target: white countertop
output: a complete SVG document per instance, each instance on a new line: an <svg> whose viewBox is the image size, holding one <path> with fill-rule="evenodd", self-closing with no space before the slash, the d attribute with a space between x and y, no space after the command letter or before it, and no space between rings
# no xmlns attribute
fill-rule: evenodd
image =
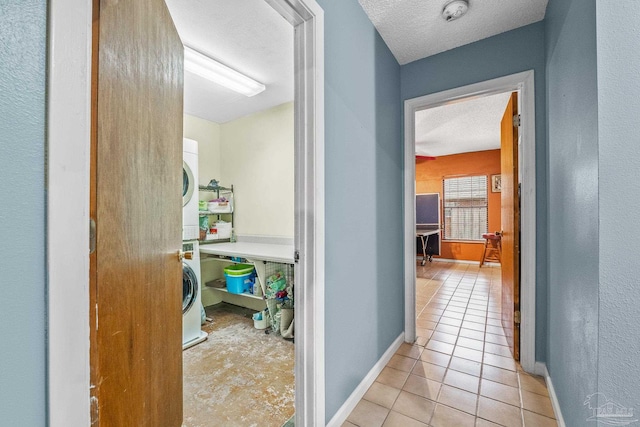
<svg viewBox="0 0 640 427"><path fill-rule="evenodd" d="M232 243L224 243L204 244L199 246L201 254L221 255L233 257L235 256L249 259L294 264L294 246L286 244L275 244L244 242L236 242Z"/></svg>

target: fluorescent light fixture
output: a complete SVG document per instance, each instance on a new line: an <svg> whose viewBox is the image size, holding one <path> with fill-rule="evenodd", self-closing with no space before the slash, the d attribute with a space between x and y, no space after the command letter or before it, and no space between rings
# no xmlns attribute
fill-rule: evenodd
<svg viewBox="0 0 640 427"><path fill-rule="evenodd" d="M185 70L200 76L213 82L251 98L265 90L266 86L218 62L213 59L185 46L184 51L185 55L184 60L184 66Z"/></svg>

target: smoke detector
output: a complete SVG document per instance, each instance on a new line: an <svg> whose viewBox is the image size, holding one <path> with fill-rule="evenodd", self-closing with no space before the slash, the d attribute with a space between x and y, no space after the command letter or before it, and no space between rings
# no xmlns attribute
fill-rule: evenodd
<svg viewBox="0 0 640 427"><path fill-rule="evenodd" d="M467 0L453 0L447 3L446 3L442 11L442 15L444 19L448 22L455 20L461 17L468 11L469 6Z"/></svg>

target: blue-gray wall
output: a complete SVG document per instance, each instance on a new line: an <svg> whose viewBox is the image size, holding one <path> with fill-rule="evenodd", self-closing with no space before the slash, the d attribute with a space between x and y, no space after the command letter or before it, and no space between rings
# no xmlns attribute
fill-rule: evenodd
<svg viewBox="0 0 640 427"><path fill-rule="evenodd" d="M546 21L549 161L549 325L548 367L567 427L582 426L592 413L584 403L589 395L599 392L598 404L610 400L630 408L640 408L640 369L637 361L640 350L640 332L635 325L640 319L640 288L637 284L640 268L637 258L640 227L636 217L640 207L640 188L637 184L637 175L640 168L638 153L640 138L637 128L637 112L640 108L640 58L636 52L640 42L640 3L630 0L616 3L592 0L554 0L549 3Z"/></svg>
<svg viewBox="0 0 640 427"><path fill-rule="evenodd" d="M640 170L640 134L638 116L640 109L640 56L637 51L640 46L640 3L636 0L622 0L621 2L597 1L597 61L599 157L599 256L600 260L599 323L598 391L622 405L636 409L635 420L640 406L640 329L637 325L640 320L640 263L637 258L640 251L640 222L637 217L640 210L640 186L637 181Z"/></svg>
<svg viewBox="0 0 640 427"><path fill-rule="evenodd" d="M318 0L325 13L325 86L326 238L326 354L326 418L328 422L384 352L403 331L404 309L402 238L403 145L400 136L400 67L368 19L357 0Z"/></svg>
<svg viewBox="0 0 640 427"><path fill-rule="evenodd" d="M536 127L536 165L537 243L536 254L537 258L536 323L536 360L544 361L546 356L547 310L547 218L546 199L547 173L545 67L544 22L533 24L401 66L401 92L403 101L409 99L529 70L534 70L535 77Z"/></svg>
<svg viewBox="0 0 640 427"><path fill-rule="evenodd" d="M547 364L567 426L582 426L588 416L583 405L587 395L597 392L598 322L598 109L597 104L595 0L553 0L549 3L546 19L547 78L549 166L549 331Z"/></svg>
<svg viewBox="0 0 640 427"><path fill-rule="evenodd" d="M623 0L623 7L596 0L550 0L545 23L537 23L400 67L355 0L317 0L325 10L326 184L326 414L328 421L403 329L401 100L532 69L536 72L536 140L538 224L537 360L547 362L567 426L582 426L590 413L582 404L587 395L599 391L626 407L640 407L640 386L637 356L640 352L639 311L640 289L635 282L640 272L636 258L640 227L635 215L640 209L640 188L637 184L639 134L635 128L640 101L640 57L634 53L640 44L640 4L634 0ZM0 385L0 418L2 425L43 426L46 419L46 362L45 163L46 1L0 1L0 242Z"/></svg>
<svg viewBox="0 0 640 427"><path fill-rule="evenodd" d="M45 426L45 319L45 150L45 72L46 50L46 1L29 1L0 0L0 293L0 424L18 426Z"/></svg>

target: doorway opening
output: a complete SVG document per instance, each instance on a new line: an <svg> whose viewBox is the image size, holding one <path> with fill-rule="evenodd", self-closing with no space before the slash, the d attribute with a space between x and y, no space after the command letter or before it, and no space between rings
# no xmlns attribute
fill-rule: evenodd
<svg viewBox="0 0 640 427"><path fill-rule="evenodd" d="M416 144L416 115L429 109L492 97L502 93L518 92L520 96L520 157L518 162L521 188L521 233L521 264L520 268L521 288L520 360L524 371L535 373L535 182L535 129L533 71L513 75L405 101L405 297L405 334L407 342L414 342L416 337L416 268L420 268L420 260L416 261L416 194L427 192L437 192L432 189L419 187L416 183L416 154L420 144ZM446 251L445 257L454 258L464 258L463 252L470 252L477 256L476 266L480 261L483 239L472 245L463 245L450 239L452 244L442 250ZM458 213L450 208L456 204L444 208L438 207L437 211L443 213L443 220L438 226L444 229L444 241L456 231L450 229ZM492 176L501 174L488 171L478 175L485 175L487 198L491 197ZM441 179L438 190L444 195L447 178L461 178L456 176ZM466 176L467 184L472 184L474 173L456 172ZM476 222L487 226L490 222L488 215L486 221L479 215ZM425 159L423 163L429 164L431 160ZM498 228L487 232L502 231Z"/></svg>
<svg viewBox="0 0 640 427"><path fill-rule="evenodd" d="M49 114L59 120L50 120L49 152L51 158L62 160L49 169L49 183L54 188L64 188L65 196L48 205L48 245L51 265L79 265L77 269L63 272L55 268L50 270L49 315L50 320L49 363L49 400L51 425L88 425L90 420L90 372L88 312L89 290L88 280L89 262L86 245L68 241L64 236L73 235L86 242L89 235L89 188L90 176L89 159L90 99L92 10L90 4L82 9L60 1L52 6L50 64L51 68ZM296 98L293 105L295 128L295 210L293 246L296 250L295 275L300 286L296 289L296 367L296 423L300 425L324 425L323 348L323 278L324 264L323 217L323 131L324 127L323 82L323 13L314 0L305 0L292 4L285 0L269 0L271 4L294 29L294 65L297 70L295 84ZM69 206L77 206L77 221L66 221ZM68 71L67 63L80 64L78 73ZM77 108L69 108L69 98L78 101ZM70 138L69 128L78 129ZM71 50L64 41L78 48Z"/></svg>
<svg viewBox="0 0 640 427"><path fill-rule="evenodd" d="M265 0L231 1L227 0L203 3L179 0L165 0L185 50L183 134L186 142L195 146L194 187L192 202L183 208L183 241L196 245L197 305L183 315L183 426L189 427L214 423L242 423L279 427L294 417L295 381L294 369L295 349L295 321L296 291L305 284L297 281L294 272L295 133L294 108L294 27ZM223 80L218 73L222 67L229 75L233 80ZM194 224L198 232L189 233ZM185 163L190 158L185 148Z"/></svg>

